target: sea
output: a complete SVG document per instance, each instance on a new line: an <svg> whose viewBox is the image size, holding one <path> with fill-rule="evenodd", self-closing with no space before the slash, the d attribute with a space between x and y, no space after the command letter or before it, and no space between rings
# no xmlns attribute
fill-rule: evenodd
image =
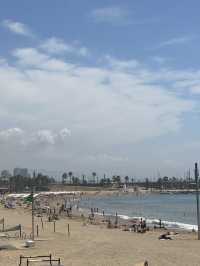
<svg viewBox="0 0 200 266"><path fill-rule="evenodd" d="M173 229L193 230L197 231L196 198L195 194L154 194L141 194L137 195L133 194L116 195L108 196L99 196L87 198L83 198L80 203L79 207L85 209L98 208L98 212L100 215L104 211L105 215L109 215L113 216L117 214L121 218L125 220L136 218L145 218L148 224L153 225L158 224L160 218L165 227Z"/></svg>

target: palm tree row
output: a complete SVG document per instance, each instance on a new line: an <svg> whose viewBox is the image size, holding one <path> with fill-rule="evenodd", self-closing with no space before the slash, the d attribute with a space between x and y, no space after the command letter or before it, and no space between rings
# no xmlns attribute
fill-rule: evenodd
<svg viewBox="0 0 200 266"><path fill-rule="evenodd" d="M119 185L122 183L124 183L128 184L130 180L128 176L125 176L124 178L125 182L122 182L122 178L118 175L114 175L110 180L110 178L106 178L106 176L104 173L104 177L100 179L99 178L96 172L92 172L91 177L85 177L87 176L83 174L82 177L83 178L75 177L72 171L68 172L64 172L62 176L62 183L65 184L99 184L103 185L104 184L108 184L115 183ZM132 184L133 182L133 177L131 180Z"/></svg>

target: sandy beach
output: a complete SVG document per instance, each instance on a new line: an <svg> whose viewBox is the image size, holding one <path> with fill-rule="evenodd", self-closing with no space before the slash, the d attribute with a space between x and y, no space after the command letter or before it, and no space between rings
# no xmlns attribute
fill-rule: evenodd
<svg viewBox="0 0 200 266"><path fill-rule="evenodd" d="M119 229L109 229L104 225L94 225L90 224L84 225L82 221L74 218L67 218L61 219L56 222L56 233L53 232L53 222L47 222L47 218L44 218L44 230L41 229L41 218L35 218L36 224L39 224L39 236L34 247L29 249L21 247L26 240L18 240L12 239L6 240L1 237L0 244L12 244L19 248L18 250L0 250L0 266L15 266L19 264L19 255L48 255L50 252L53 256L61 258L62 265L66 266L71 265L75 266L92 265L105 266L124 265L131 266L148 259L149 265L156 266L164 265L167 266L177 265L188 266L195 266L200 265L200 261L199 248L200 242L196 240L196 233L184 233L174 236L172 240L160 241L158 238L162 231L150 231L142 234L131 232L126 232ZM7 227L22 223L22 231L28 234L31 232L31 219L30 212L21 208L13 209L5 209L0 206L0 217L4 217L6 222ZM70 238L67 233L67 225L70 224Z"/></svg>

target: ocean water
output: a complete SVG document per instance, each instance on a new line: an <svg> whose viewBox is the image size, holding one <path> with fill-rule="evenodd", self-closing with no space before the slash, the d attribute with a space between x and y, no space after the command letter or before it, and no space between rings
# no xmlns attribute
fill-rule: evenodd
<svg viewBox="0 0 200 266"><path fill-rule="evenodd" d="M100 213L104 210L105 214L110 215L115 215L116 211L120 217L126 219L134 217L142 217L146 218L149 223L158 222L158 218L162 220L166 227L187 229L191 230L193 229L197 230L196 207L196 198L195 194L146 194L138 196L134 195L127 194L125 195L116 196L92 197L82 200L79 206L86 209L94 208L98 208Z"/></svg>

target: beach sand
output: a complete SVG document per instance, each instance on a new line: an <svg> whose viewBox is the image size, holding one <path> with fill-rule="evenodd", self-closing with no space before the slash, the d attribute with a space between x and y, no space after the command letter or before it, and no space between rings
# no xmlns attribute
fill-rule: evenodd
<svg viewBox="0 0 200 266"><path fill-rule="evenodd" d="M82 221L75 219L65 218L56 222L56 233L53 232L53 223L44 218L44 231L42 231L40 218L35 218L36 224L38 224L40 233L38 239L34 248L5 251L6 250L0 250L0 266L18 266L20 254L25 255L48 255L50 252L53 256L61 258L62 265L66 266L70 265L77 266L91 265L106 266L122 265L131 266L146 260L153 266L170 266L174 265L189 266L196 266L200 265L200 252L199 254L200 241L196 241L196 233L185 233L174 236L174 240L167 240L165 241L157 240L162 231L151 231L144 234L129 232L125 232L118 229L109 229L102 225L83 225ZM6 227L22 224L22 230L28 234L31 232L31 214L26 210L22 209L5 209L0 206L0 218L5 216ZM10 243L19 247L26 241L23 240L0 240L0 244ZM70 238L67 234L67 225L70 224ZM36 263L29 265L40 265Z"/></svg>

